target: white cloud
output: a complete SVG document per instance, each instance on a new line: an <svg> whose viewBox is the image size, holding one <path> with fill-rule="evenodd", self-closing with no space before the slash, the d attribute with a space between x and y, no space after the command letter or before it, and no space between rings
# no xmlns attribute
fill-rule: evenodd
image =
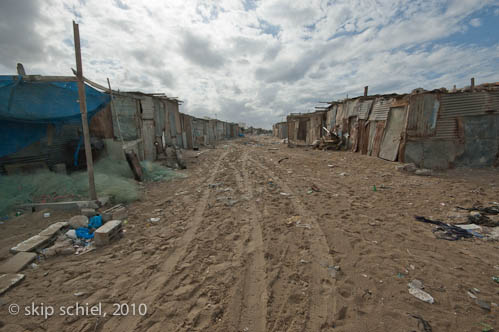
<svg viewBox="0 0 499 332"><path fill-rule="evenodd" d="M0 7L0 69L3 74L14 73L16 62L23 62L28 73L55 75L71 75L70 67L75 67L71 19L76 19L80 25L85 76L104 84L108 76L113 86L124 90L141 90L145 92L162 92L186 100L182 111L199 116L214 116L226 120L268 127L287 113L312 110L316 101L359 95L366 84L372 93L407 92L418 86L430 89L456 84L462 87L472 75L482 81L498 81L499 42L483 46L451 43L439 44L439 40L482 22L477 15L482 8L498 2L491 0L382 0L310 0L304 1L268 0L264 1L152 0L146 2L127 0L52 0L48 2L28 0L6 2Z"/></svg>
<svg viewBox="0 0 499 332"><path fill-rule="evenodd" d="M470 23L470 25L474 27L478 27L482 24L480 19L478 18L475 18L471 19L469 23Z"/></svg>

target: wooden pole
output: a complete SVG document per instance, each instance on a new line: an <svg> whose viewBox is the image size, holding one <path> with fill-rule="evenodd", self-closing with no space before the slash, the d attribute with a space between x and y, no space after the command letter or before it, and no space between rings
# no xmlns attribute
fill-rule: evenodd
<svg viewBox="0 0 499 332"><path fill-rule="evenodd" d="M90 140L89 128L88 123L85 91L85 87L83 79L82 65L81 54L79 30L78 24L73 21L75 52L77 71L76 75L77 79L79 99L80 109L84 139L85 152L86 156L87 169L89 181L89 194L91 200L97 200L97 196L96 191L94 177L93 161Z"/></svg>

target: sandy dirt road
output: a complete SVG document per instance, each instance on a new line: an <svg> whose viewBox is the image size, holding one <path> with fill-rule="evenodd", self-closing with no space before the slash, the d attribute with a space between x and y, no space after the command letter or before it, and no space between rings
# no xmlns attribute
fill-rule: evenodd
<svg viewBox="0 0 499 332"><path fill-rule="evenodd" d="M146 185L143 200L130 205L125 237L109 246L81 256L54 257L44 262L36 269L26 271L26 280L0 299L0 331L325 331L425 331L419 317L428 322L434 331L481 331L487 326L499 328L499 308L492 304L490 312L481 308L466 292L476 287L478 298L489 303L499 303L499 286L491 277L499 274L499 243L476 239L451 242L435 238L431 226L414 221L414 214L443 220L454 206L486 205L492 201L499 201L499 173L495 170L453 170L430 177L420 177L396 172L393 163L348 152L328 152L290 148L269 137L257 137L230 141L189 160L187 178ZM27 307L32 303L55 307L56 313L46 319L40 316L8 315L7 308L12 302ZM58 315L57 309L77 303L91 305L101 304L105 317ZM426 291L436 299L434 304L423 303L408 293L407 283L413 279L423 280ZM113 315L116 303L135 305L135 314ZM147 221L152 217L161 217L159 223Z"/></svg>

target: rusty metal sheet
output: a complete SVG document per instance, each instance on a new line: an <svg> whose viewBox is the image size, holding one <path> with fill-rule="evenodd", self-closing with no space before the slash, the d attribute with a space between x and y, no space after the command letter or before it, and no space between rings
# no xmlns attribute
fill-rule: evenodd
<svg viewBox="0 0 499 332"><path fill-rule="evenodd" d="M406 128L408 136L413 137L422 137L435 135L438 113L440 105L440 102L437 94L431 94L428 93L424 94L420 94L411 96L408 112L407 124L407 128Z"/></svg>
<svg viewBox="0 0 499 332"><path fill-rule="evenodd" d="M374 136L373 145L372 156L378 156L380 151L381 143L383 136L385 125L385 121L376 121L376 131Z"/></svg>
<svg viewBox="0 0 499 332"><path fill-rule="evenodd" d="M358 122L358 126L359 138L358 140L359 144L359 148L358 150L363 154L367 154L369 142L369 127L367 121L363 119L359 119Z"/></svg>
<svg viewBox="0 0 499 332"><path fill-rule="evenodd" d="M369 120L382 121L386 120L387 119L389 110L392 103L392 99L388 99L381 97L376 99L374 103L372 112L370 118L369 116Z"/></svg>
<svg viewBox="0 0 499 332"><path fill-rule="evenodd" d="M359 119L365 120L368 119L369 115L370 112L373 104L373 100L371 99L372 100L367 100L360 102L360 105L358 115Z"/></svg>
<svg viewBox="0 0 499 332"><path fill-rule="evenodd" d="M383 137L379 154L380 158L392 161L398 160L397 159L398 154L406 119L407 109L406 107L396 107L390 109Z"/></svg>
<svg viewBox="0 0 499 332"><path fill-rule="evenodd" d="M367 125L369 135L368 136L368 140L367 153L370 157L372 155L374 146L374 140L376 132L376 122L372 121L369 121L368 126Z"/></svg>

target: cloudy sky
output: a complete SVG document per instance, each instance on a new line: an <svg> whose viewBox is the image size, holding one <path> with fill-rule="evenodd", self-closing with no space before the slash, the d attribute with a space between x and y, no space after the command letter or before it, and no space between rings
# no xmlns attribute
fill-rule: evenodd
<svg viewBox="0 0 499 332"><path fill-rule="evenodd" d="M114 88L147 92L162 92L185 101L181 111L197 116L209 116L233 122L244 122L256 126L268 128L288 113L312 111L318 101L328 101L362 94L364 85L369 85L370 93L408 92L417 87L429 89L469 85L469 77L476 77L477 84L499 80L499 0L314 0L304 1L274 0L167 0L161 1L101 0L29 1L3 0L0 5L0 74L14 74L17 62L23 63L28 74L71 75L71 68L75 68L72 28L72 19L80 23L84 75L101 84L109 77Z"/></svg>

